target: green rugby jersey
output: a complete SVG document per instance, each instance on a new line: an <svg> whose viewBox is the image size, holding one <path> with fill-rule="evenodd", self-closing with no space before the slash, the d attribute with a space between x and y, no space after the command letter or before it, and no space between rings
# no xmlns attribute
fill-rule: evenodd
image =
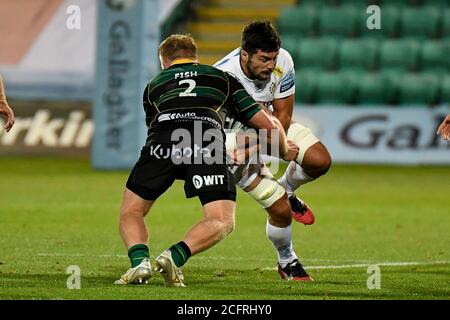
<svg viewBox="0 0 450 320"><path fill-rule="evenodd" d="M171 133L178 128L185 128L192 131L195 122L201 122L203 130L211 128L223 129L226 116L231 115L244 124L262 109L246 91L239 81L229 74L211 66L194 63L187 59L179 59L177 63L162 71L149 82L144 92L143 102L148 130L147 145L154 143L171 143Z"/></svg>

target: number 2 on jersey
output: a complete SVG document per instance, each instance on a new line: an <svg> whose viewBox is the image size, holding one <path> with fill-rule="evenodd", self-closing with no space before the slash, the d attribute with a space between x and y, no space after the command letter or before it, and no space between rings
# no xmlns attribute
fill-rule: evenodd
<svg viewBox="0 0 450 320"><path fill-rule="evenodd" d="M197 94L196 93L192 93L192 91L195 87L196 85L196 81L192 79L184 79L186 80L182 80L177 84L180 85L185 84L185 83L189 84L189 86L185 91L180 93L179 96L182 97L188 97L197 96Z"/></svg>

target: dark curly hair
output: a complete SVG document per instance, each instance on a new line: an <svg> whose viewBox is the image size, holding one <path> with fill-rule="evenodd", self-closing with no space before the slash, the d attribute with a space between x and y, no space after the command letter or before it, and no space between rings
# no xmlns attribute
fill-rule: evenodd
<svg viewBox="0 0 450 320"><path fill-rule="evenodd" d="M255 21L245 26L242 36L241 47L251 55L255 53L259 50L266 52L274 52L279 50L281 46L281 41L278 33L270 21Z"/></svg>

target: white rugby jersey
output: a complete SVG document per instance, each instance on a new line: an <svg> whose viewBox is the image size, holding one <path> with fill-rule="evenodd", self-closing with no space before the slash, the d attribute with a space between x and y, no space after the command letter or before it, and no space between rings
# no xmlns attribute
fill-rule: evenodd
<svg viewBox="0 0 450 320"><path fill-rule="evenodd" d="M231 74L240 81L246 90L255 100L269 111L273 112L272 102L273 100L287 97L295 93L295 73L294 64L291 56L285 49L281 48L277 57L276 65L269 79L265 81L249 79L244 73L240 64L240 52L241 48L237 48L231 52L225 57L214 64L215 67ZM237 129L237 123L234 121L230 121L233 123L227 123L226 128L232 129Z"/></svg>

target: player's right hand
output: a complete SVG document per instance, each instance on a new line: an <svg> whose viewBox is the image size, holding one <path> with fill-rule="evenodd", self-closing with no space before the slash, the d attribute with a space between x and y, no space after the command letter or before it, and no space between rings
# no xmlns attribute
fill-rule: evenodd
<svg viewBox="0 0 450 320"><path fill-rule="evenodd" d="M287 140L288 145L289 147L287 152L283 155L282 154L282 159L286 161L294 161L297 159L299 152L299 148L293 141L289 140Z"/></svg>
<svg viewBox="0 0 450 320"><path fill-rule="evenodd" d="M0 114L2 114L6 116L7 118L7 122L5 126L6 132L9 132L12 127L13 127L15 120L14 114L12 110L6 102L0 102Z"/></svg>

